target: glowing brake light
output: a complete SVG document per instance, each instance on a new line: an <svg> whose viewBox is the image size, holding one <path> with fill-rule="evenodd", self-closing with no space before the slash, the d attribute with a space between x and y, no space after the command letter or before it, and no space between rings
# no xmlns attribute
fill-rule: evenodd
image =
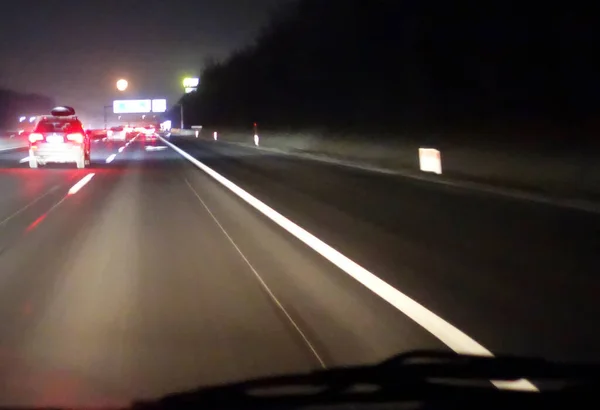
<svg viewBox="0 0 600 410"><path fill-rule="evenodd" d="M67 140L79 143L82 143L84 139L84 136L80 133L71 133L73 134L69 134L66 136Z"/></svg>
<svg viewBox="0 0 600 410"><path fill-rule="evenodd" d="M38 141L43 141L44 139L43 135L38 133L31 133L28 138L31 143L34 143Z"/></svg>

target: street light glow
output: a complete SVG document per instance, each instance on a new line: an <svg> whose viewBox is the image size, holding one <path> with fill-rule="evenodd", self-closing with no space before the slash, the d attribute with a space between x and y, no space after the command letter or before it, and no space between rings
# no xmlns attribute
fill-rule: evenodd
<svg viewBox="0 0 600 410"><path fill-rule="evenodd" d="M117 81L116 86L119 91L125 91L128 87L128 81L124 79L121 79Z"/></svg>
<svg viewBox="0 0 600 410"><path fill-rule="evenodd" d="M185 78L183 81L183 86L186 88L193 88L198 87L199 83L199 78Z"/></svg>

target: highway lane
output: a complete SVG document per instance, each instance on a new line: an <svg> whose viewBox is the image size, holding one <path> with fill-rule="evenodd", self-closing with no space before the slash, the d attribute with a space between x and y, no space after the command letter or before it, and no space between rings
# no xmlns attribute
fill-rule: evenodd
<svg viewBox="0 0 600 410"><path fill-rule="evenodd" d="M596 294L600 289L600 265L597 254L600 244L600 216L592 214L391 176L279 155L231 144L172 136L174 143L388 282L462 330L494 352L541 356L559 360L600 360L600 334L596 330L600 309Z"/></svg>
<svg viewBox="0 0 600 410"><path fill-rule="evenodd" d="M18 136L11 137L1 131L0 132L0 152L7 151L17 147L23 147L27 145L27 138L23 136Z"/></svg>
<svg viewBox="0 0 600 410"><path fill-rule="evenodd" d="M0 405L79 406L122 404L134 398L147 398L204 385L269 375L381 360L393 354L416 349L445 349L444 345L426 331L257 212L170 149L138 140L119 151L123 144L94 144L91 169L77 170L70 166L53 166L30 171L22 161L27 152L0 153L0 188L3 193L0 220L30 205L0 227L0 237L4 246L0 256ZM95 175L78 192L68 195L71 187L91 172ZM32 204L35 199L51 190L46 196Z"/></svg>

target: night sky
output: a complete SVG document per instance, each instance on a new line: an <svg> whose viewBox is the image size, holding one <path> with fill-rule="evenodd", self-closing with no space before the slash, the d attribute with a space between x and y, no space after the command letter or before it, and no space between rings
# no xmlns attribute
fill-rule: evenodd
<svg viewBox="0 0 600 410"><path fill-rule="evenodd" d="M251 42L272 8L289 0L55 0L20 0L1 4L2 23L0 27L0 87L22 92L34 92L54 97L57 103L73 105L85 120L95 122L102 117L103 106L116 98L166 98L172 104L182 93L181 79L187 75L197 75L206 59L212 57L220 59L235 49ZM121 77L129 79L129 89L124 95L116 93L114 83Z"/></svg>

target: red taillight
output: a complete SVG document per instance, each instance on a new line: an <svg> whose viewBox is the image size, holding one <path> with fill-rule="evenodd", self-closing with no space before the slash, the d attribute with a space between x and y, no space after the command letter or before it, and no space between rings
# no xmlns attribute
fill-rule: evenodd
<svg viewBox="0 0 600 410"><path fill-rule="evenodd" d="M44 139L43 135L38 133L31 133L28 138L31 143L34 143L38 141L43 141Z"/></svg>
<svg viewBox="0 0 600 410"><path fill-rule="evenodd" d="M83 143L84 138L83 134L79 133L71 133L73 134L68 134L66 137L68 141L71 141L79 143Z"/></svg>

